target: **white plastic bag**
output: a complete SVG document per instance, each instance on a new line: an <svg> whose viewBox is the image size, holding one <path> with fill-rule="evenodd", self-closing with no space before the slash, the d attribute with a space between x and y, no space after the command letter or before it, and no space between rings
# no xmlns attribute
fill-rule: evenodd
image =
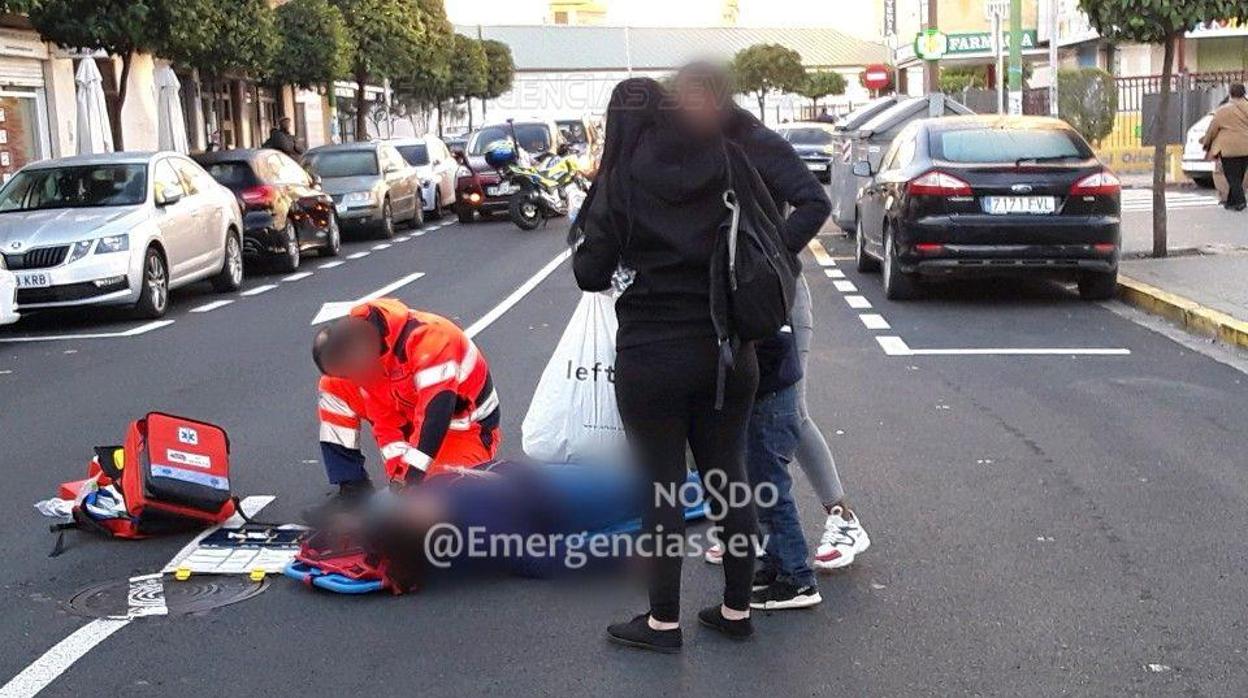
<svg viewBox="0 0 1248 698"><path fill-rule="evenodd" d="M618 325L614 307L614 297L608 294L584 293L542 375L522 425L522 443L524 451L532 458L545 462L616 462L625 452L624 433L614 394L615 337Z"/></svg>

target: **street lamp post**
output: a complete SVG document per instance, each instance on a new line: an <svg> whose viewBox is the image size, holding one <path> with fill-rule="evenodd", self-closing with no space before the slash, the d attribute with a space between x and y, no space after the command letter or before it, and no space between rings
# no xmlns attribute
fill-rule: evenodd
<svg viewBox="0 0 1248 698"><path fill-rule="evenodd" d="M1022 0L1011 0L1010 21L1009 69L1008 73L1009 87L1009 99L1008 112L1012 115L1022 115L1022 81L1023 73L1021 43L1022 45Z"/></svg>

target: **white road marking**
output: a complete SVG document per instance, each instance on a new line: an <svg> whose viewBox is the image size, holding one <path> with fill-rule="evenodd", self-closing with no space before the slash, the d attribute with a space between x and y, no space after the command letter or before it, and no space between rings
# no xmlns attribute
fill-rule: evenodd
<svg viewBox="0 0 1248 698"><path fill-rule="evenodd" d="M372 253L369 251L360 251L347 256L347 259L352 260L360 259L367 256Z"/></svg>
<svg viewBox="0 0 1248 698"><path fill-rule="evenodd" d="M250 297L262 294L275 289L279 286L275 284L267 284L259 286L247 290L240 293L241 296Z"/></svg>
<svg viewBox="0 0 1248 698"><path fill-rule="evenodd" d="M331 269L343 265L345 262L342 260L335 260L318 265L317 269Z"/></svg>
<svg viewBox="0 0 1248 698"><path fill-rule="evenodd" d="M913 349L898 336L884 336L875 338L887 356L895 356L1127 356L1131 354L1131 350L1124 348L961 348L939 349Z"/></svg>
<svg viewBox="0 0 1248 698"><path fill-rule="evenodd" d="M882 330L891 329L890 325L882 315L876 314L865 313L858 316L861 321L867 329L876 330Z"/></svg>
<svg viewBox="0 0 1248 698"><path fill-rule="evenodd" d="M844 293L857 293L857 288L851 281L845 280L837 280L833 282L833 284L837 291Z"/></svg>
<svg viewBox="0 0 1248 698"><path fill-rule="evenodd" d="M67 670L80 658L101 642L131 622L129 618L105 618L94 620L79 628L46 652L0 688L0 698L28 698L36 695Z"/></svg>
<svg viewBox="0 0 1248 698"><path fill-rule="evenodd" d="M870 301L863 296L859 295L848 295L844 297L849 306L854 309L868 309L873 307Z"/></svg>
<svg viewBox="0 0 1248 698"><path fill-rule="evenodd" d="M140 610L131 606L126 616L96 619L77 629L38 658L0 688L0 698L31 698L42 691L97 645L139 617L146 615L162 615L160 604ZM275 499L271 496L249 496L239 503L249 516L253 516ZM206 535L225 525L238 526L244 521L236 515L223 524L210 529L202 535ZM159 575L134 576L130 581L132 586Z"/></svg>
<svg viewBox="0 0 1248 698"><path fill-rule="evenodd" d="M0 375L10 375L14 372L11 370L6 369L4 370L0 370Z"/></svg>
<svg viewBox="0 0 1248 698"><path fill-rule="evenodd" d="M291 274L281 279L282 282L295 282L309 277L313 275L313 272L309 271L299 272Z"/></svg>
<svg viewBox="0 0 1248 698"><path fill-rule="evenodd" d="M1219 202L1215 196L1195 193L1167 191L1165 197L1167 209L1175 209L1219 206ZM1121 201L1121 209L1123 213L1140 212L1150 212L1152 208L1152 201L1153 193L1151 189L1127 189L1122 192Z"/></svg>
<svg viewBox="0 0 1248 698"><path fill-rule="evenodd" d="M424 276L423 271L410 274L352 301L340 302L329 302L323 303L320 309L310 324L316 325L346 316L355 305L380 298Z"/></svg>
<svg viewBox="0 0 1248 698"><path fill-rule="evenodd" d="M234 303L236 301L229 299L219 300L207 303L192 309L188 312L195 313L205 313Z"/></svg>
<svg viewBox="0 0 1248 698"><path fill-rule="evenodd" d="M380 243L370 248L375 251L379 251L389 249L392 245L388 243Z"/></svg>
<svg viewBox="0 0 1248 698"><path fill-rule="evenodd" d="M174 324L175 320L160 320L150 322L128 330L116 332L39 336L0 338L0 343L20 343L49 341L106 339L138 336Z"/></svg>
<svg viewBox="0 0 1248 698"><path fill-rule="evenodd" d="M826 276L833 279L842 279L846 278L844 273L842 270L835 268L829 268L824 270Z"/></svg>
<svg viewBox="0 0 1248 698"><path fill-rule="evenodd" d="M405 235L394 238L394 242L399 243L403 243L408 241L411 239L410 236Z"/></svg>
<svg viewBox="0 0 1248 698"><path fill-rule="evenodd" d="M423 229L414 232L412 236L418 237L423 236L427 231Z"/></svg>
<svg viewBox="0 0 1248 698"><path fill-rule="evenodd" d="M825 267L836 266L836 262L817 239L812 239L808 245L808 249L810 250L816 261L820 266Z"/></svg>
<svg viewBox="0 0 1248 698"><path fill-rule="evenodd" d="M571 256L572 249L565 249L531 277L523 283L497 305L465 330L466 335L471 338L488 328L495 321L513 307Z"/></svg>

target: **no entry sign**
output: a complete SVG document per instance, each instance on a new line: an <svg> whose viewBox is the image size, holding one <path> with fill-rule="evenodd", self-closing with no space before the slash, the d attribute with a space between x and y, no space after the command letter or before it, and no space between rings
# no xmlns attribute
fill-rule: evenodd
<svg viewBox="0 0 1248 698"><path fill-rule="evenodd" d="M891 83L891 70L885 65L876 64L867 66L864 70L863 79L863 85L869 89L876 90L885 88Z"/></svg>

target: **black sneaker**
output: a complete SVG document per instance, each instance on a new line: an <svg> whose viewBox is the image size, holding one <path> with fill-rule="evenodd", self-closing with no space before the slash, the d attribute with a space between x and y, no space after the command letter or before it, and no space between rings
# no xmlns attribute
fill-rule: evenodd
<svg viewBox="0 0 1248 698"><path fill-rule="evenodd" d="M755 590L751 599L751 607L755 609L772 610L794 609L811 607L821 603L822 599L817 587L813 584L799 587L785 581L778 580L762 590Z"/></svg>
<svg viewBox="0 0 1248 698"><path fill-rule="evenodd" d="M321 504L304 510L300 515L305 523L314 528L323 528L334 515L354 511L367 501L374 491L371 481L362 482L348 483L340 483L338 492L330 496L328 500Z"/></svg>
<svg viewBox="0 0 1248 698"><path fill-rule="evenodd" d="M676 653L681 649L683 642L682 631L678 628L671 630L656 630L649 626L649 614L641 614L626 622L612 624L607 627L608 640L616 644L665 653Z"/></svg>
<svg viewBox="0 0 1248 698"><path fill-rule="evenodd" d="M778 579L778 571L773 568L763 567L759 567L755 572L752 583L752 591L758 591L764 589L772 585Z"/></svg>
<svg viewBox="0 0 1248 698"><path fill-rule="evenodd" d="M740 620L730 620L723 617L721 606L717 605L702 610L697 614L700 624L717 631L734 640L744 640L752 636L753 632L752 620L748 617Z"/></svg>

